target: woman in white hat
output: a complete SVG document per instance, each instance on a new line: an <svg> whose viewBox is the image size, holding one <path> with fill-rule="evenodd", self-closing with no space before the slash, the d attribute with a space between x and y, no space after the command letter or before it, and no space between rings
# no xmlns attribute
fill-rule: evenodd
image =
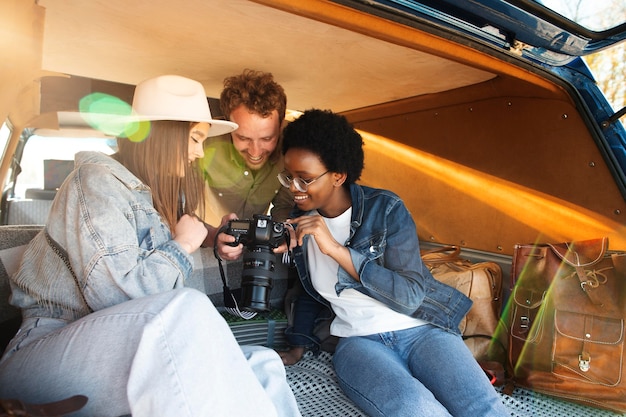
<svg viewBox="0 0 626 417"><path fill-rule="evenodd" d="M0 398L16 398L28 403L47 403L81 393L89 399L78 415L93 416L258 416L299 416L297 405L286 381L283 363L272 349L239 347L225 321L203 293L182 287L192 270L191 253L200 247L208 231L195 215L202 206L204 186L193 162L203 156L202 143L208 137L231 132L237 124L212 119L202 84L183 77L170 75L150 79L136 86L131 121L149 127L146 138L118 138L119 152L111 157L93 151L76 154L75 168L58 192L45 229L32 240L12 281L12 304L21 309L23 320L20 331L12 340L0 362Z"/></svg>

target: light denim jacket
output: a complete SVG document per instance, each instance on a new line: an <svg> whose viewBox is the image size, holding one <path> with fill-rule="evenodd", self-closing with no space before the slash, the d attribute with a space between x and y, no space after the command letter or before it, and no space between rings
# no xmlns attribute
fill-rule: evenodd
<svg viewBox="0 0 626 417"><path fill-rule="evenodd" d="M459 335L458 325L471 306L472 301L460 292L434 279L421 260L415 223L405 205L397 195L389 191L352 184L350 188L352 203L352 216L349 237L345 245L350 251L353 264L360 278L360 282L353 279L343 268L339 267L336 291L339 296L344 289L353 288L383 303L393 310L425 321ZM315 318L320 310L314 306L310 297L322 304L330 306L314 289L308 271L306 259L307 236L303 245L294 248L294 258L305 294L297 299L295 304L293 325L287 332L287 338L291 345L312 347L312 332ZM304 214L299 211L295 216Z"/></svg>
<svg viewBox="0 0 626 417"><path fill-rule="evenodd" d="M75 168L60 188L54 201L47 222L46 229L50 236L65 251L78 282L74 279L66 265L49 244L43 231L32 240L25 252L18 271L12 278L11 304L22 309L23 319L36 318L49 318L72 321L89 313L132 299L181 287L193 268L192 258L172 237L169 229L153 206L150 189L122 165L110 157L97 152L79 152L75 159Z"/></svg>

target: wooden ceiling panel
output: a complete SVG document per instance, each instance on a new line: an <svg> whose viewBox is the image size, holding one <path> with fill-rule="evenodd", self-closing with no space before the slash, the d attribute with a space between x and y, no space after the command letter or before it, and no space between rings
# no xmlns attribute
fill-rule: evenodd
<svg viewBox="0 0 626 417"><path fill-rule="evenodd" d="M342 111L414 96L448 90L494 78L494 74L409 48L252 2L240 0L136 0L40 0L39 4L46 8L43 60L43 69L87 77L135 85L146 78L168 73L183 75L202 82L209 96L218 97L225 77L249 67L271 72L287 91L289 108L299 110L316 107ZM440 77L444 73L454 73L455 77Z"/></svg>

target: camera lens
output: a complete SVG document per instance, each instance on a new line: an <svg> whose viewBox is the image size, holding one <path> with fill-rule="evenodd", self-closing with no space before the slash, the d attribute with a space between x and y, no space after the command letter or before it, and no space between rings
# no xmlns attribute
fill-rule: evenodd
<svg viewBox="0 0 626 417"><path fill-rule="evenodd" d="M259 312L266 311L270 311L270 295L272 287L272 278L275 267L276 256L268 247L256 247L252 249L244 251L243 262L243 268L241 286L242 294L241 298L242 306L245 310Z"/></svg>

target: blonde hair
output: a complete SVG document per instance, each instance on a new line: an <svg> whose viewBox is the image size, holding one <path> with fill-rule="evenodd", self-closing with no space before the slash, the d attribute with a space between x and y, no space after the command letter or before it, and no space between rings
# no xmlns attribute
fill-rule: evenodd
<svg viewBox="0 0 626 417"><path fill-rule="evenodd" d="M138 142L131 141L125 138L118 138L118 149L117 160L136 176L151 189L154 207L172 232L181 214L187 214L204 216L204 184L198 167L195 162L191 165L187 163L190 130L196 123L176 121L152 121L147 139ZM180 176L184 168L184 176Z"/></svg>

